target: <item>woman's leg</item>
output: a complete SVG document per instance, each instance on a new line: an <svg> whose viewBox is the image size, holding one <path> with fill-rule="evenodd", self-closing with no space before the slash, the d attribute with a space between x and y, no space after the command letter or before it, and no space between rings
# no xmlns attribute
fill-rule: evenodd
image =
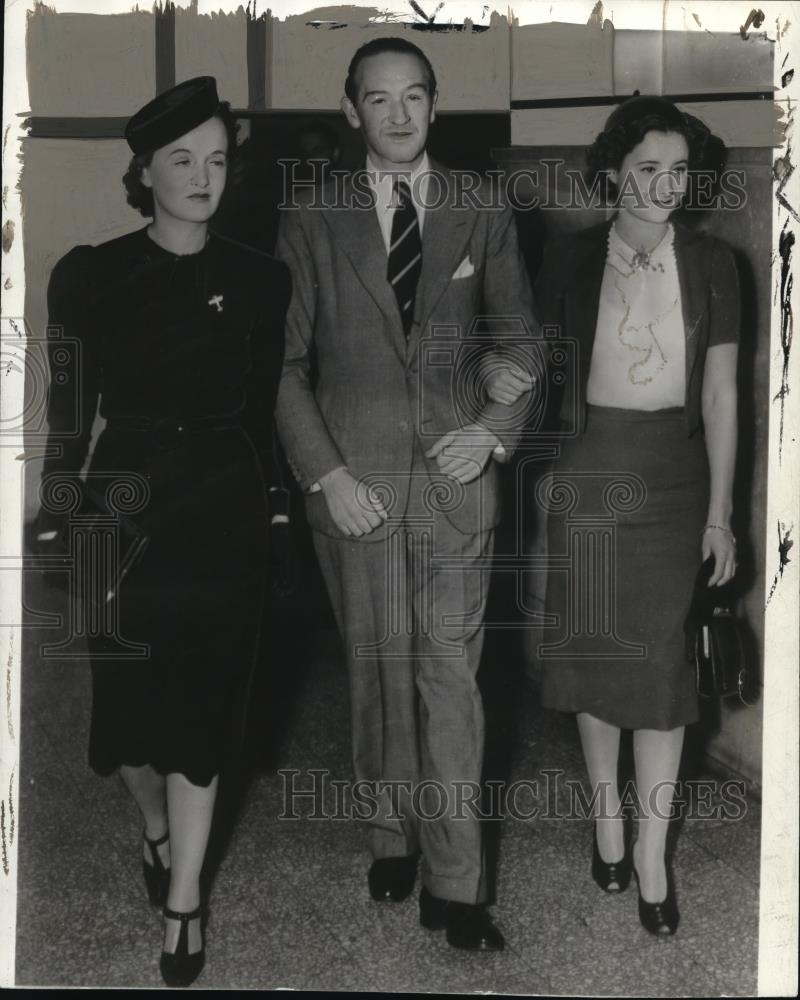
<svg viewBox="0 0 800 1000"><path fill-rule="evenodd" d="M618 785L618 764L620 740L620 729L602 721L587 713L578 713L577 720L587 771L593 794L596 798L595 811L598 848L602 859L609 864L621 861L624 855L624 837Z"/></svg>
<svg viewBox="0 0 800 1000"><path fill-rule="evenodd" d="M218 785L218 775L214 777L208 786L194 785L181 773L169 773L166 782L172 865L170 886L167 902L167 908L184 913L194 911L200 905L200 876L208 842ZM180 928L178 921L166 919L164 950L171 953L176 950ZM200 950L202 945L199 919L189 922L188 935L188 950L190 954Z"/></svg>
<svg viewBox="0 0 800 1000"><path fill-rule="evenodd" d="M667 896L667 883L665 853L667 832L684 738L684 726L668 731L645 729L634 731L634 755L638 795L642 811L637 841L634 847L634 864L639 877L642 898L649 903L661 903Z"/></svg>
<svg viewBox="0 0 800 1000"><path fill-rule="evenodd" d="M151 840L158 840L168 831L166 783L165 777L157 772L149 765L138 767L123 765L120 769L120 775L124 784L138 805L145 822L145 835ZM157 848L162 864L169 869L170 863L170 845L168 841ZM155 860L151 855L151 850L145 840L143 844L144 860L152 866Z"/></svg>

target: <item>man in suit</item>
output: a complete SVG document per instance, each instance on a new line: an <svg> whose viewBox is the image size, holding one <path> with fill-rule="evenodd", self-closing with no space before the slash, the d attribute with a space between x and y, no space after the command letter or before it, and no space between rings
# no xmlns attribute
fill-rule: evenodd
<svg viewBox="0 0 800 1000"><path fill-rule="evenodd" d="M367 882L374 900L402 900L413 891L418 861L422 856L421 924L430 929L445 928L451 945L474 950L500 950L505 941L489 915L477 801L483 754L483 707L476 683L494 529L499 517L496 461L507 460L520 435L530 391L513 405L489 402L481 382L494 347L521 360L518 377L529 390L532 382L533 304L510 210L493 202L486 186L460 199L458 178L427 158L426 142L437 99L435 73L422 51L402 38L381 38L362 45L351 61L342 106L349 125L361 131L367 150L366 170L311 195L283 213L277 251L293 272L294 292L287 319L285 362L277 409L278 429L291 465L305 493L317 553L344 642L349 671L355 777L376 791L368 820L373 861ZM475 330L480 315L494 317Z"/></svg>

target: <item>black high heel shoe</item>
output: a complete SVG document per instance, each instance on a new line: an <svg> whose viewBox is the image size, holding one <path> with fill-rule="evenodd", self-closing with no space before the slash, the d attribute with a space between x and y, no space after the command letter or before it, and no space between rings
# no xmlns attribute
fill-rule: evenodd
<svg viewBox="0 0 800 1000"><path fill-rule="evenodd" d="M169 831L157 840L150 840L144 832L143 837L148 846L154 863L150 865L143 857L142 864L143 875L150 903L155 907L162 908L166 902L170 879L170 869L165 867L158 852L158 847L169 841Z"/></svg>
<svg viewBox="0 0 800 1000"><path fill-rule="evenodd" d="M627 835L624 836L624 855L620 861L612 863L605 862L600 855L597 839L597 827L595 822L593 829L592 877L603 891L610 894L617 894L623 892L629 885L632 869L632 858Z"/></svg>
<svg viewBox="0 0 800 1000"><path fill-rule="evenodd" d="M667 878L668 884L667 894L664 900L658 903L651 903L644 900L642 896L638 872L633 866L633 872L636 878L638 893L638 904L639 918L642 925L648 932L656 936L665 937L675 934L679 921L679 912L677 906L674 888L669 873Z"/></svg>
<svg viewBox="0 0 800 1000"><path fill-rule="evenodd" d="M164 907L164 918L180 921L180 930L175 953L162 951L160 962L160 969L162 977L167 986L175 988L186 988L197 979L205 964L205 919L203 909L199 907L190 913L183 913ZM200 920L201 949L197 952L188 953L188 934L190 920Z"/></svg>

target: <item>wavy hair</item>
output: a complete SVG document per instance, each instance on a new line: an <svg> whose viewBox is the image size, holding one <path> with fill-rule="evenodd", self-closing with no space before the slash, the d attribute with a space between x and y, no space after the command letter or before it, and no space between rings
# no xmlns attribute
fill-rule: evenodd
<svg viewBox="0 0 800 1000"><path fill-rule="evenodd" d="M586 151L587 179L590 186L598 185L599 193L604 202L614 201L617 189L608 174L610 170L619 170L625 157L651 132L676 133L684 137L688 145L690 178L701 173L711 175L713 188L717 187L725 162L725 146L721 139L714 135L700 119L681 111L671 102L661 97L635 96L625 101L610 115L603 129ZM692 195L691 183L684 206L691 207Z"/></svg>

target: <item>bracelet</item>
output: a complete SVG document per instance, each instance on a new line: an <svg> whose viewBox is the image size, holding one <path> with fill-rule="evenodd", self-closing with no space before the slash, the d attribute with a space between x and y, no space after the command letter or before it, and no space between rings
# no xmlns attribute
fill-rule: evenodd
<svg viewBox="0 0 800 1000"><path fill-rule="evenodd" d="M736 539L732 531L724 526L712 523L706 524L701 534L705 534L708 530L713 529L719 530L728 535L729 535L734 545L736 545Z"/></svg>

